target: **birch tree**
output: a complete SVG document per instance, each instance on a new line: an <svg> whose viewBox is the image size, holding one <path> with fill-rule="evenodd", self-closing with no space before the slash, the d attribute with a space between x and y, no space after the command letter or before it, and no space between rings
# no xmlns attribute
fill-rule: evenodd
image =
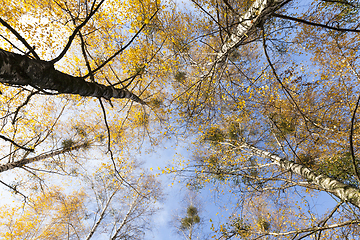
<svg viewBox="0 0 360 240"><path fill-rule="evenodd" d="M159 209L157 203L162 197L160 184L152 175L144 173L140 177L134 174L134 163L130 162L122 165L122 172L127 174L120 181L113 172L113 167L105 165L96 171L93 176L83 175L82 181L88 183L82 191L73 191L57 186L49 187L28 197L27 204L5 205L1 207L1 238L6 239L85 239L97 239L101 238L120 239L128 238L135 239L143 239L145 233L152 228L151 219ZM134 188L130 188L121 181L131 182Z"/></svg>
<svg viewBox="0 0 360 240"><path fill-rule="evenodd" d="M190 11L177 8L175 3L162 1L124 1L111 0L48 2L32 0L5 2L0 10L1 35L0 58L0 112L1 164L2 174L10 177L0 183L26 199L50 182L53 174L76 177L106 168L105 178L113 178L133 192L126 212L114 212L110 237L138 236L149 225L138 223L128 231L122 232L132 215L140 214L142 209L135 207L149 203L134 183L126 178L127 171L121 167L124 161L132 161L143 145L157 146L163 137L180 136L185 132L199 137L192 169L185 169L196 173L188 184L199 189L208 183L229 184L230 190L239 200L226 222L213 227L217 238L280 237L302 238L312 235L318 238L352 237L357 234L358 185L360 180L357 160L358 136L357 111L359 102L358 75L358 27L359 7L357 1L337 1L313 0L305 3L293 0L220 1L216 0L192 1L194 8ZM106 221L105 216L119 190L107 186L100 200L93 224L83 236L91 239ZM302 209L317 192L325 192L336 199L337 204L324 215ZM263 202L269 198L268 206Z"/></svg>
<svg viewBox="0 0 360 240"><path fill-rule="evenodd" d="M204 224L204 221L202 213L203 211L202 206L202 202L198 198L195 192L187 191L184 196L182 203L181 209L176 209L173 213L173 217L172 224L178 235L183 239L189 240L194 239L205 239L207 238L202 231L202 228Z"/></svg>
<svg viewBox="0 0 360 240"><path fill-rule="evenodd" d="M54 162L62 162L57 168L66 166L74 171L82 165L76 163L76 151L90 145L96 145L96 151L109 153L108 160L116 164L114 154L121 151L126 152L141 148L141 141L147 138L155 145L162 134L147 130L151 123L154 130L167 119L161 106L163 97L161 94L163 87L159 84L167 73L157 70L169 68L171 61L164 62L158 54L162 47L161 43L165 34L166 22L162 21L162 13L167 4L159 1L131 1L126 4L118 1L80 1L62 2L54 1L46 2L34 0L27 2L2 2L5 7L0 10L0 53L1 129L2 152L1 167L3 171L26 171L34 176L42 170L53 171ZM140 144L126 144L138 139ZM64 159L75 159L71 164ZM150 115L150 111L156 111L156 116ZM54 157L63 160L53 161ZM3 181L6 186L12 185ZM63 169L56 169L63 173Z"/></svg>
<svg viewBox="0 0 360 240"><path fill-rule="evenodd" d="M351 238L357 236L359 183L358 176L357 132L358 84L358 56L356 52L358 45L358 26L355 19L358 15L358 3L344 1L313 1L303 5L296 1L270 2L277 7L268 9L272 13L257 16L265 16L255 26L249 25L253 30L242 35L232 20L251 15L255 5L260 9L266 9L266 1L256 1L248 6L229 1L197 1L196 5L208 19L209 24L204 29L201 54L192 53L193 64L188 69L188 76L178 95L181 121L199 137L199 144L194 149L193 163L177 170L177 174L194 173L187 184L196 189L212 186L218 193L230 191L237 200L237 204L229 210L230 217L213 229L218 239L241 238L286 238L301 239L311 236L317 239ZM334 206L328 208L326 213L316 213L309 201L324 192L336 200ZM226 47L232 33L240 42L232 49ZM268 206L261 203L266 199ZM218 30L209 35L214 28ZM304 205L310 209L305 212Z"/></svg>
<svg viewBox="0 0 360 240"><path fill-rule="evenodd" d="M144 173L135 162L137 157L135 153L141 148L145 140L149 140L151 145L156 145L162 134L147 131L150 125L155 130L166 117L161 107L163 98L161 94L163 87L159 84L167 73L159 71L171 65L171 61L164 62L159 53L162 48L165 24L161 17L166 4L159 1L130 1L125 3L121 1L48 1L1 1L3 6L0 11L0 61L1 121L0 125L1 151L0 163L1 177L0 183L8 190L8 194L16 200L15 206L2 206L3 211L2 232L4 238L45 238L63 239L96 238L102 230L114 240L128 236L140 238L150 229L149 218L157 209L157 201L161 195L160 184L152 177ZM90 176L102 170L107 184L92 192ZM77 195L77 205L67 214L66 209ZM25 223L33 219L38 220L32 226ZM93 217L93 225L89 226L89 216ZM63 185L58 190L55 182L59 182ZM150 115L150 111L156 111L156 116ZM108 224L112 224L113 229L107 229ZM48 206L41 205L47 199ZM129 165L122 166L127 160ZM68 219L75 215L77 219Z"/></svg>

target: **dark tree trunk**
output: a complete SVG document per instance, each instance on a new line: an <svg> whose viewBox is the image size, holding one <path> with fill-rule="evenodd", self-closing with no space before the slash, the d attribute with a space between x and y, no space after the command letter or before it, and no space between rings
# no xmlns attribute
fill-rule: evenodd
<svg viewBox="0 0 360 240"><path fill-rule="evenodd" d="M29 85L37 89L50 90L56 91L60 94L77 94L83 96L97 97L106 99L117 98L127 98L142 104L145 104L141 99L132 93L125 89L120 89L96 83L86 81L80 77L75 77L65 73L56 70L52 64L48 62L40 60L31 59L24 55L17 54L0 49L0 82L5 83L12 86Z"/></svg>

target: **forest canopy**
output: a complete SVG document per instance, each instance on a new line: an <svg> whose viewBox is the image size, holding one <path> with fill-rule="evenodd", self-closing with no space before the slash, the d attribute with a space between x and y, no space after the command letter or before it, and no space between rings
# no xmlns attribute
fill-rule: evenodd
<svg viewBox="0 0 360 240"><path fill-rule="evenodd" d="M164 199L163 188L169 184L163 176L170 176L200 196L210 190L215 192L217 204L225 207L220 217L210 216L205 222L200 205L190 202L173 226L180 238L194 239L354 239L359 235L360 182L358 109L360 100L359 50L360 36L360 3L356 1L304 0L194 0L183 2L168 0L135 0L1 1L0 21L0 182L12 203L1 204L0 237L6 239L142 239L149 236ZM144 153L161 151L168 141L177 145L174 161L151 166L153 159L141 160ZM332 202L318 207L317 201L325 196ZM180 157L186 149L191 151L190 157ZM224 199L232 199L229 206Z"/></svg>

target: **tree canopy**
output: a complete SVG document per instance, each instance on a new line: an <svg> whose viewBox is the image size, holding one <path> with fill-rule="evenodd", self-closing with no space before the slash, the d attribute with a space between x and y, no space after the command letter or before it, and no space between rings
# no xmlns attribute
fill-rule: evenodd
<svg viewBox="0 0 360 240"><path fill-rule="evenodd" d="M19 1L4 1L0 10L0 149L0 182L16 199L16 203L2 205L1 230L3 239L91 239L142 239L151 228L151 222L163 196L158 177L164 173L181 178L184 185L200 193L210 188L218 194L232 199L227 216L216 221L211 217L211 237L218 239L349 239L358 237L360 200L359 139L358 108L360 100L360 80L358 55L360 31L358 22L360 5L359 1L297 0L194 0L184 3L162 0L137 0ZM144 168L138 157L145 151L157 151L168 138L187 146L192 152L191 158L166 167L155 174ZM200 221L196 208L190 204L186 217L181 218L180 229L188 231L191 239L192 226ZM331 197L334 204L316 209L316 199L325 195Z"/></svg>

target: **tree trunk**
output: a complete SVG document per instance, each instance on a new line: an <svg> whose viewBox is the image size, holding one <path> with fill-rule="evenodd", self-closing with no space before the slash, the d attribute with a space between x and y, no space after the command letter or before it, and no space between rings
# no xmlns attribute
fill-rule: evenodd
<svg viewBox="0 0 360 240"><path fill-rule="evenodd" d="M0 82L13 86L22 86L29 85L37 89L46 90L52 90L56 91L60 94L72 94L109 99L114 98L127 98L142 104L145 104L141 99L132 93L125 89L118 89L111 86L107 86L100 84L86 81L81 77L76 77L56 70L51 63L41 60L31 59L24 55L17 54L0 49Z"/></svg>
<svg viewBox="0 0 360 240"><path fill-rule="evenodd" d="M52 157L68 152L82 148L86 147L90 143L83 143L83 144L72 146L73 147L64 148L47 153L41 154L35 157L23 159L18 161L8 163L4 164L0 164L0 173L3 172L16 168L22 167L31 163L35 162Z"/></svg>
<svg viewBox="0 0 360 240"><path fill-rule="evenodd" d="M322 188L323 190L333 194L339 198L343 201L348 202L360 208L360 191L358 188L342 183L337 180L327 176L316 173L310 169L302 165L280 157L276 155L258 148L246 143L241 143L240 148L245 151L255 156L264 158L268 158L283 169L291 172L301 176L310 182Z"/></svg>
<svg viewBox="0 0 360 240"><path fill-rule="evenodd" d="M239 18L239 24L235 32L227 39L226 43L222 46L221 51L217 54L217 58L213 64L223 62L228 55L236 48L240 46L242 42L246 39L257 26L262 24L269 17L276 11L292 0L256 0L244 15Z"/></svg>
<svg viewBox="0 0 360 240"><path fill-rule="evenodd" d="M109 206L112 199L115 195L118 190L116 188L115 191L110 195L101 212L97 221L92 228L85 240L90 240L93 235L97 229L101 222L104 218L106 213L106 211Z"/></svg>

